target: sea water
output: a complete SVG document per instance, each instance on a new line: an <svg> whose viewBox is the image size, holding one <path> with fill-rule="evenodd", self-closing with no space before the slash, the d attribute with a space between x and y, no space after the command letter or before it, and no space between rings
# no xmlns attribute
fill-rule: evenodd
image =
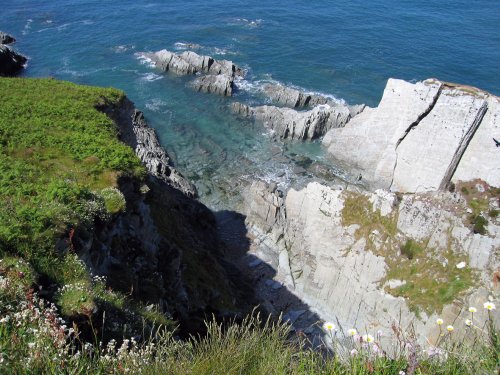
<svg viewBox="0 0 500 375"><path fill-rule="evenodd" d="M330 96L350 104L365 103L372 106L377 105L388 77L417 81L431 77L475 86L500 95L500 0L466 0L416 1L403 0L275 1L155 1L134 0L76 1L0 0L0 30L11 33L18 38L15 48L29 57L29 64L23 75L30 77L50 76L84 84L116 87L124 90L137 107L143 110L150 125L154 127L179 170L197 185L202 200L213 208L229 208L239 199L240 189L255 177L289 186L303 183L315 178L299 168L302 161L328 163L319 142L276 142L263 126L234 117L227 109L231 101L236 100L255 105L267 103L259 93L259 87L268 82L275 82ZM231 60L248 71L245 80L240 81L233 99L195 92L189 86L190 77L180 77L156 70L139 57L141 52L165 49L181 52L188 49L217 58Z"/></svg>

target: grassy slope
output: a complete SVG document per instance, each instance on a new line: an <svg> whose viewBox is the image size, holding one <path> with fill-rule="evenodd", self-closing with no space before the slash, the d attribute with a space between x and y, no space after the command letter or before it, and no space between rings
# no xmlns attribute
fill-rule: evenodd
<svg viewBox="0 0 500 375"><path fill-rule="evenodd" d="M0 268L0 274L7 274L12 267L4 266L20 258L29 263L32 270L30 276L34 284L42 283L56 293L53 297L64 316L91 315L99 301L119 310L134 310L134 306L127 302L125 297L107 290L102 280L92 278L85 266L72 251L71 238L72 228L83 225L91 231L96 218L102 221L108 220L125 207L123 196L115 187L119 176L125 175L140 179L145 175L145 170L132 149L119 141L115 124L97 108L104 105L117 104L124 98L124 93L115 89L82 86L50 79L1 78L0 83L0 208L0 258L7 259ZM141 315L145 311L136 311Z"/></svg>

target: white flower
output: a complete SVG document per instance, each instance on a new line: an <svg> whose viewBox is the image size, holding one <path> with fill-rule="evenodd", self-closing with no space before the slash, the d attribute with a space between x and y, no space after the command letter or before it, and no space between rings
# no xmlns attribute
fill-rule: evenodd
<svg viewBox="0 0 500 375"><path fill-rule="evenodd" d="M366 334L362 336L362 339L364 342L371 343L374 341L374 337L373 336L369 334Z"/></svg>
<svg viewBox="0 0 500 375"><path fill-rule="evenodd" d="M490 311L496 309L496 307L494 303L492 302L485 302L483 306L484 306L484 308Z"/></svg>
<svg viewBox="0 0 500 375"><path fill-rule="evenodd" d="M440 326L444 323L443 319L439 318L436 320L436 324Z"/></svg>
<svg viewBox="0 0 500 375"><path fill-rule="evenodd" d="M472 307L469 307L468 311L472 313L476 313L477 311L477 309L476 308L471 306Z"/></svg>
<svg viewBox="0 0 500 375"><path fill-rule="evenodd" d="M452 332L454 329L455 328L451 325L448 325L446 329L447 329L448 332Z"/></svg>
<svg viewBox="0 0 500 375"><path fill-rule="evenodd" d="M359 352L355 349L353 349L350 351L350 355L352 356L356 356L358 353Z"/></svg>
<svg viewBox="0 0 500 375"><path fill-rule="evenodd" d="M33 342L27 344L30 349L34 348L35 347L35 343Z"/></svg>
<svg viewBox="0 0 500 375"><path fill-rule="evenodd" d="M461 269L465 267L466 266L466 262L463 261L463 262L458 263L456 266L456 268Z"/></svg>
<svg viewBox="0 0 500 375"><path fill-rule="evenodd" d="M402 371L399 371L398 375L406 375L405 371L401 370Z"/></svg>
<svg viewBox="0 0 500 375"><path fill-rule="evenodd" d="M465 320L465 325L467 326L471 326L472 324L472 320L468 319Z"/></svg>
<svg viewBox="0 0 500 375"><path fill-rule="evenodd" d="M325 322L323 325L323 329L327 331L331 331L330 332L335 330L335 328L336 328L334 324L330 322Z"/></svg>
<svg viewBox="0 0 500 375"><path fill-rule="evenodd" d="M349 336L352 336L350 337L357 335L357 330L353 328L352 328L347 331Z"/></svg>

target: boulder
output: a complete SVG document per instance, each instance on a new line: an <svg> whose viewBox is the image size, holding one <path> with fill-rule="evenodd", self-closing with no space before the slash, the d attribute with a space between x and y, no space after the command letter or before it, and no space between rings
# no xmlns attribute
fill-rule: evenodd
<svg viewBox="0 0 500 375"><path fill-rule="evenodd" d="M15 42L16 41L15 38L8 34L1 31L0 32L0 44L10 44Z"/></svg>
<svg viewBox="0 0 500 375"><path fill-rule="evenodd" d="M27 58L19 54L8 47L0 44L0 76L12 76L18 73L22 69L23 69L27 61Z"/></svg>
<svg viewBox="0 0 500 375"><path fill-rule="evenodd" d="M495 186L500 184L498 153L492 138L500 136L496 119L499 113L498 98L480 90L441 82L436 80L428 80L413 84L401 80L389 79L383 97L378 107L365 109L343 128L332 128L324 137L323 144L334 159L341 165L355 173L360 173L370 187L387 189L403 192L418 192L433 191L446 188L452 180L480 178Z"/></svg>

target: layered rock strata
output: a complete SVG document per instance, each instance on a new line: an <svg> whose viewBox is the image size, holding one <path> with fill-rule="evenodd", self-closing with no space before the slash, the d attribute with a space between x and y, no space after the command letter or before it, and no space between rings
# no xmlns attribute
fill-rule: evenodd
<svg viewBox="0 0 500 375"><path fill-rule="evenodd" d="M154 129L150 127L145 120L142 112L135 109L134 104L127 99L125 99L120 108L101 108L120 125L120 139L133 148L138 156L144 164L150 174L163 181L174 188L179 190L189 197L193 198L197 197L197 192L196 187L185 178L172 164L170 157L160 143Z"/></svg>
<svg viewBox="0 0 500 375"><path fill-rule="evenodd" d="M323 319L340 323L344 329L355 327L361 330L390 332L392 324L396 323L403 327L413 325L422 342L426 336L431 342L439 335L434 320L439 316L447 322L462 321L469 317L468 306L480 306L491 297L498 298L499 292L496 276L500 266L500 227L497 219L492 220L485 235L474 233L464 220L467 208L465 200L458 194L443 192L400 196L380 190L370 193L358 193L332 189L313 182L300 191L292 189L286 194L263 182L256 182L245 193L247 222L255 239L255 255L269 263L278 273L276 280L282 283ZM450 283L467 282L472 282L470 289L464 289L442 305L435 305L435 297L426 297L440 288L448 290ZM488 319L486 311L479 311L478 322ZM409 244L419 244L415 253L411 253ZM492 199L489 204L498 207L498 199ZM457 323L457 329L462 330L465 326ZM410 271L412 267L416 269L414 277ZM477 278L466 276L476 272ZM434 291L427 289L431 283ZM413 289L414 294L404 294Z"/></svg>
<svg viewBox="0 0 500 375"><path fill-rule="evenodd" d="M317 94L308 93L289 87L279 84L267 84L263 86L263 92L273 101L283 106L292 108L313 107L326 104L332 107L338 106L339 102L329 97ZM359 113L364 109L365 105L348 106L352 117Z"/></svg>
<svg viewBox="0 0 500 375"><path fill-rule="evenodd" d="M381 101L377 108L368 108L342 128L334 128L325 135L323 142L334 159L352 170L360 171L363 179L372 187L404 192L418 192L433 191L446 188L453 182L479 178L494 186L500 186L500 172L499 153L494 140L500 138L499 115L499 98L474 88L450 84L434 80L428 80L413 84L401 80L389 79Z"/></svg>
<svg viewBox="0 0 500 375"><path fill-rule="evenodd" d="M337 104L331 106L327 104L319 105L312 109L307 111L299 111L289 108L270 106L262 106L252 107L236 102L231 105L232 112L242 117L250 117L262 123L274 133L277 138L284 139L311 140L322 136L329 130L333 128L345 126L358 109L353 109L353 111L348 107L343 105Z"/></svg>
<svg viewBox="0 0 500 375"><path fill-rule="evenodd" d="M145 57L151 59L157 68L166 71L170 71L180 75L206 74L197 78L192 84L196 90L200 91L216 93L225 96L231 96L233 90L235 77L239 76L243 76L243 71L229 60L216 60L209 56L199 55L191 51L186 51L180 54L176 54L167 50L162 50L157 52L144 54Z"/></svg>

